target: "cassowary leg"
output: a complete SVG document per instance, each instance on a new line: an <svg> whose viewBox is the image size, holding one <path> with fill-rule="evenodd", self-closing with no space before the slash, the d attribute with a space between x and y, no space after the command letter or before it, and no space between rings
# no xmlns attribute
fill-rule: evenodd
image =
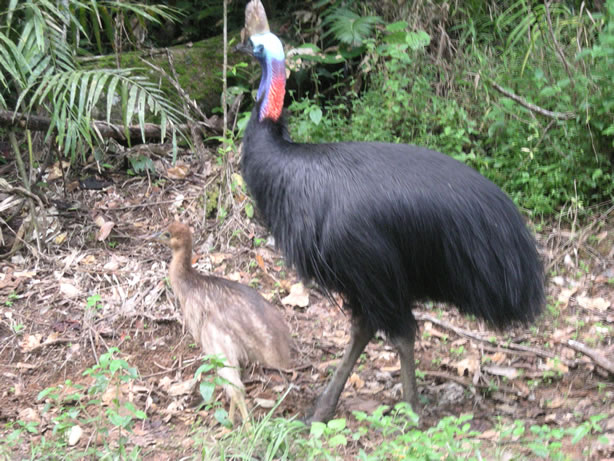
<svg viewBox="0 0 614 461"><path fill-rule="evenodd" d="M411 405L414 411L418 411L418 396L415 373L414 345L415 341L415 328L411 328L407 335L391 337L391 341L398 351L401 365L401 379L403 391L403 399Z"/></svg>
<svg viewBox="0 0 614 461"><path fill-rule="evenodd" d="M243 421L248 421L249 417L248 411L245 399L245 389L240 377L240 371L237 363L236 364L219 369L218 371L218 375L229 382L223 386L230 401L229 416L230 421L234 422L235 407L238 407Z"/></svg>
<svg viewBox="0 0 614 461"><path fill-rule="evenodd" d="M339 397L352 370L357 360L362 352L373 336L374 332L362 319L356 318L352 318L352 325L350 342L345 351L341 362L338 366L331 380L322 394L317 400L313 409L312 414L307 420L307 422L318 421L329 421L334 415Z"/></svg>

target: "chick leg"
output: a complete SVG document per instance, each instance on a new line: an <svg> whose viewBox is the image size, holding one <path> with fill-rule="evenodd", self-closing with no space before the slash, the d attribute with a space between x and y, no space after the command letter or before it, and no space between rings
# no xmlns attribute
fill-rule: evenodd
<svg viewBox="0 0 614 461"><path fill-rule="evenodd" d="M226 393L230 401L229 416L230 421L234 423L235 409L238 407L240 413L243 421L248 421L249 415L245 399L245 389L240 377L240 372L238 367L231 367L227 366L219 370L217 374L229 382L224 387Z"/></svg>
<svg viewBox="0 0 614 461"><path fill-rule="evenodd" d="M307 418L307 422L318 421L329 421L334 415L339 397L352 370L357 360L364 349L374 335L372 329L361 319L353 317L352 321L351 338L341 362L338 366L330 382L321 396L317 399L311 416Z"/></svg>

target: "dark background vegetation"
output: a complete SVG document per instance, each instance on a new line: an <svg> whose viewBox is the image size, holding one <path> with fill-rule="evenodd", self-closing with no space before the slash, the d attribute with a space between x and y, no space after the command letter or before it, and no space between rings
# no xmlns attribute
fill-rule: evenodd
<svg viewBox="0 0 614 461"><path fill-rule="evenodd" d="M291 51L287 101L293 134L298 141L375 140L420 144L440 150L474 167L499 185L533 217L547 216L564 209L582 210L611 199L614 188L612 169L614 158L614 50L613 1L575 1L545 2L534 0L480 1L351 1L329 0L286 2L269 0L264 2L274 29ZM70 4L75 21L67 26L67 38L78 64L83 57L181 46L220 36L223 23L223 1L186 0L161 2L124 2L122 9L112 2L97 2L96 9ZM247 94L252 90L260 72L256 65L234 67L229 77L230 95ZM244 2L233 1L228 4L228 28L234 44L243 21ZM13 15L12 29L6 29L6 35L13 38L32 13L25 9ZM9 80L3 91L9 107L17 101L19 92ZM501 88L551 114L531 110L495 88ZM206 77L221 78L220 69L207 63L200 71ZM44 105L54 114L62 113L40 100L28 108L32 110ZM253 98L244 98L240 109L248 111ZM177 102L177 95L166 91L169 104ZM140 113L137 106L129 115Z"/></svg>

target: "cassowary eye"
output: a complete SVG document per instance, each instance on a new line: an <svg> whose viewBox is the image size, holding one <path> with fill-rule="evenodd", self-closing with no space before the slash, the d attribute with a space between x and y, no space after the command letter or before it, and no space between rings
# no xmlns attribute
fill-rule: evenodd
<svg viewBox="0 0 614 461"><path fill-rule="evenodd" d="M254 46L254 56L263 56L264 54L264 46L261 44Z"/></svg>

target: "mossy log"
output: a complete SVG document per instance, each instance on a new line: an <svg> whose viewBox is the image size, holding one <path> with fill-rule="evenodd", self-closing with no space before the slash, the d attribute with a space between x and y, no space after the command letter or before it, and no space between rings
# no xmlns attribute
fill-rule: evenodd
<svg viewBox="0 0 614 461"><path fill-rule="evenodd" d="M223 37L219 35L202 41L170 47L168 49L172 56L175 71L180 85L185 91L199 106L204 113L210 115L213 108L221 106L223 54ZM152 64L163 69L169 75L173 75L165 48L148 51L136 51L122 53L119 58L121 68L131 68L142 69L143 74L154 80L158 80L162 90L169 94L177 94L172 84L164 77L145 65L140 59L144 59ZM85 68L116 68L117 59L115 55L108 55L95 58L84 63ZM230 48L228 55L228 65L232 66L246 58L233 52ZM233 34L228 38L235 38L235 43L239 38L239 32Z"/></svg>

